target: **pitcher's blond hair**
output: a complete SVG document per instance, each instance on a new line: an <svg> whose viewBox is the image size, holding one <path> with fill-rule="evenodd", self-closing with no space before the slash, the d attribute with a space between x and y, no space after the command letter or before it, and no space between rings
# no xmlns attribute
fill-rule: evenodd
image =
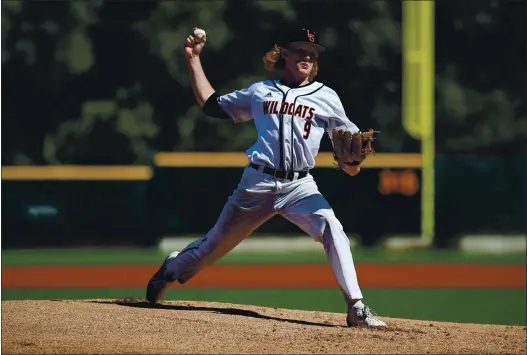
<svg viewBox="0 0 527 355"><path fill-rule="evenodd" d="M282 57L282 49L275 44L273 48L266 53L263 58L264 66L267 71L272 72L279 68L283 68L284 64L284 60ZM312 70L308 78L311 83L314 79L318 73L318 62L314 62Z"/></svg>

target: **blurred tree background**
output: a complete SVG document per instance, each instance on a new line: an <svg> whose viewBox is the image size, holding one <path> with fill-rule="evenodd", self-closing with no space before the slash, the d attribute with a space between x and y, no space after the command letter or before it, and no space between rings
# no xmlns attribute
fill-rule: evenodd
<svg viewBox="0 0 527 355"><path fill-rule="evenodd" d="M205 28L209 42L202 58L209 80L220 94L248 86L251 82L271 77L263 70L262 57L286 28L308 27L314 29L328 49L321 59L321 70L318 79L337 91L351 120L363 128L374 127L383 132L378 149L382 152L419 152L420 143L407 136L401 125L401 3L397 1L346 0L310 1L251 1L247 0L203 1L28 1L8 0L2 2L2 155L3 165L84 164L149 164L155 151L243 151L254 141L256 132L252 123L237 125L207 117L200 110L193 97L182 49L183 42L194 26ZM527 150L526 67L526 1L488 0L436 1L436 148L439 153L514 154ZM326 137L320 149L329 150L329 142Z"/></svg>

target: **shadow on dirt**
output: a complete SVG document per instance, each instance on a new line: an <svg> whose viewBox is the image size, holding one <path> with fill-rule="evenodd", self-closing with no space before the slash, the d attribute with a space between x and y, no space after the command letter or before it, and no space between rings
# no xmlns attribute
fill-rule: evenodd
<svg viewBox="0 0 527 355"><path fill-rule="evenodd" d="M144 300L130 299L123 299L121 300L109 301L97 300L91 301L92 303L115 304L122 306L140 308L165 309L170 310L193 311L199 311L212 312L220 314L232 315L236 315L254 318L272 320L296 324L327 327L344 327L342 326L324 323L313 322L291 319L275 317L263 315L257 312L253 311L234 308L201 307L199 306L161 304L151 305Z"/></svg>

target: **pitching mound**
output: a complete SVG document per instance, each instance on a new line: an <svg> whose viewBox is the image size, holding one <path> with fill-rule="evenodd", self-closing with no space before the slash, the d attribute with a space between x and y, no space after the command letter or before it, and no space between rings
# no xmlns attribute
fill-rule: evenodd
<svg viewBox="0 0 527 355"><path fill-rule="evenodd" d="M390 326L387 330L355 329L345 327L345 314L269 308L233 304L183 301L167 302L152 309L144 301L128 300L64 300L60 301L2 301L2 353L74 354L175 353L345 353L449 353L453 354L468 353L526 353L525 326L484 325L437 322L384 318Z"/></svg>

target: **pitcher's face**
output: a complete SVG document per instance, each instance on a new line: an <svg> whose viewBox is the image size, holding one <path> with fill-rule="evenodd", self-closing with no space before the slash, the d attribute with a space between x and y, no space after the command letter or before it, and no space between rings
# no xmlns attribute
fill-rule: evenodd
<svg viewBox="0 0 527 355"><path fill-rule="evenodd" d="M299 44L301 45L293 45L288 48L283 50L283 56L285 63L285 70L290 72L293 74L297 74L307 78L313 69L314 63L318 62L318 55L317 51L307 44L305 45Z"/></svg>

